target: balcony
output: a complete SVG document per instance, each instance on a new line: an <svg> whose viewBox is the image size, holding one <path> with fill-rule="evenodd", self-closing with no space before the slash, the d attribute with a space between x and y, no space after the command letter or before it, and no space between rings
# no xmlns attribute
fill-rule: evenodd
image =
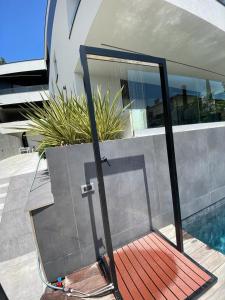
<svg viewBox="0 0 225 300"><path fill-rule="evenodd" d="M48 85L37 85L33 86L27 86L9 89L4 89L0 90L0 106L30 102L35 102L40 101L47 100L48 89Z"/></svg>
<svg viewBox="0 0 225 300"><path fill-rule="evenodd" d="M12 87L14 88L1 89L0 91L0 95L13 94L18 93L22 93L36 91L41 91L48 90L48 84L40 85L26 86Z"/></svg>

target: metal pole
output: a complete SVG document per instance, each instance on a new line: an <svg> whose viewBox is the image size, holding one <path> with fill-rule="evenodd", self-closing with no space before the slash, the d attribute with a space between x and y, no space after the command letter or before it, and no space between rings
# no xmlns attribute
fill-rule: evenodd
<svg viewBox="0 0 225 300"><path fill-rule="evenodd" d="M177 248L180 252L183 252L183 242L182 225L180 205L179 191L178 184L175 153L174 147L174 143L172 125L171 107L170 103L169 94L168 82L167 73L166 61L165 61L159 65L160 73L161 84L163 104L166 139L166 142L168 159L170 178L173 204L174 216L176 234Z"/></svg>
<svg viewBox="0 0 225 300"><path fill-rule="evenodd" d="M118 288L118 284L116 274L115 263L113 254L113 250L111 237L110 226L109 222L107 205L105 191L104 181L102 167L102 163L99 144L98 135L96 125L94 105L93 103L89 72L87 60L87 55L85 50L85 46L80 46L80 54L81 62L83 69L83 78L85 90L87 98L89 115L91 127L92 139L95 160L99 192L101 209L106 246L107 253L109 258L109 263L111 279L114 286L115 291L115 295L118 299L122 299L119 292Z"/></svg>
<svg viewBox="0 0 225 300"><path fill-rule="evenodd" d="M2 287L1 283L0 282L0 299L3 300L8 300L8 298L5 293Z"/></svg>

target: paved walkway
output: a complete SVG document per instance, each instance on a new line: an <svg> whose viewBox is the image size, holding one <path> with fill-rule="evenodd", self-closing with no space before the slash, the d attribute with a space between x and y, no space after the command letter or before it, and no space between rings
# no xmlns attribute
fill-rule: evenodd
<svg viewBox="0 0 225 300"><path fill-rule="evenodd" d="M0 243L1 247L0 252L0 281L9 299L10 300L39 300L42 294L44 288L38 274L36 249L29 215L25 211L25 207L27 202L35 172L39 159L37 153L19 155L0 161ZM46 170L46 162L42 161L39 166L39 170Z"/></svg>
<svg viewBox="0 0 225 300"><path fill-rule="evenodd" d="M9 178L3 178L5 179L0 179L0 223L1 221L2 215L4 207L6 196L7 198L7 194L9 185Z"/></svg>

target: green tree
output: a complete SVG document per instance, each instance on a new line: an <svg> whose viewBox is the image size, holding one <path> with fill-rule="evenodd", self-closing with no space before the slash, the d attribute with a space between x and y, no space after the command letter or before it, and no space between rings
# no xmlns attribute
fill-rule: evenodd
<svg viewBox="0 0 225 300"><path fill-rule="evenodd" d="M2 57L0 57L0 65L6 64L6 60Z"/></svg>

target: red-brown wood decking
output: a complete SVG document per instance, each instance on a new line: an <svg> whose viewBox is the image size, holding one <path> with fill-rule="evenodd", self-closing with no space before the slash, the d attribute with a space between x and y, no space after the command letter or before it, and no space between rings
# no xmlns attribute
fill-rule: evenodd
<svg viewBox="0 0 225 300"><path fill-rule="evenodd" d="M212 282L212 277L200 268L185 256L178 251L156 233L150 233L150 234L131 243L115 251L114 252L119 288L120 291L124 300L166 300L189 299L202 289L203 286L206 287L207 283Z"/></svg>

